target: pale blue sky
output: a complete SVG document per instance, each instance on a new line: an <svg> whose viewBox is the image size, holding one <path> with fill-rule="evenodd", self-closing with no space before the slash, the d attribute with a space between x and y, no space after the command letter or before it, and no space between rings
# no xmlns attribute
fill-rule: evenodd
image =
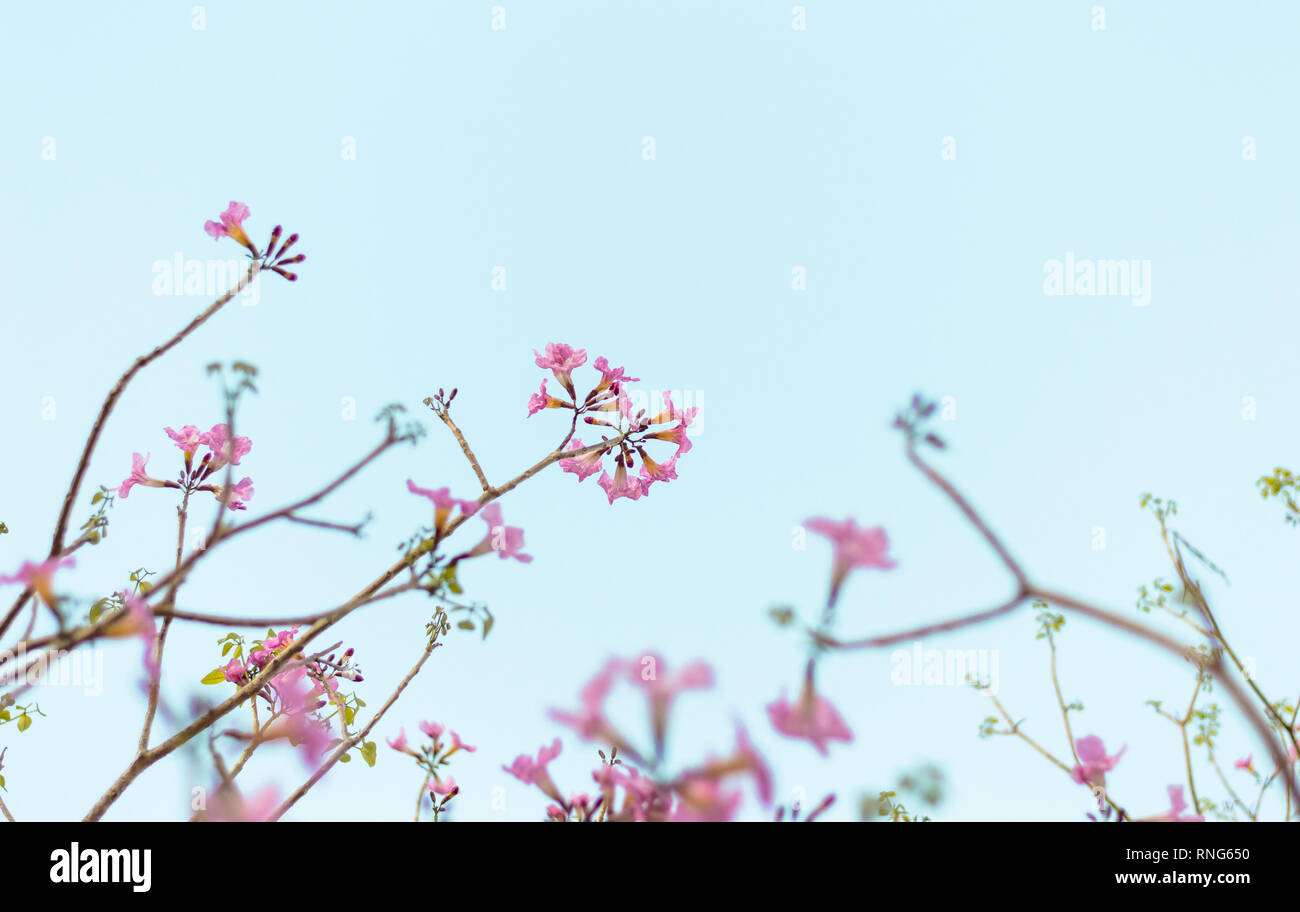
<svg viewBox="0 0 1300 912"><path fill-rule="evenodd" d="M455 763L460 818L535 819L545 802L499 769L561 733L560 785L585 790L596 754L547 720L611 654L711 660L720 686L686 701L673 755L687 761L731 747L730 719L741 716L776 767L780 794L838 792L837 817L851 817L858 795L929 759L950 777L942 819L1081 819L1091 798L1021 744L975 737L987 705L967 688L891 686L889 653L834 656L821 680L858 737L826 759L769 729L761 707L798 680L803 645L764 620L774 602L815 612L824 597L830 548L791 549L791 528L810 515L849 516L888 528L899 569L854 577L840 611L845 635L893 631L999 601L1011 583L953 509L906 465L888 420L916 389L957 400L942 464L1040 579L1130 613L1136 585L1170 571L1137 495L1148 488L1180 501L1179 528L1230 573L1231 589L1209 580L1237 650L1255 661L1265 692L1295 698L1286 574L1300 541L1253 489L1254 478L1296 456L1295 361L1300 129L1278 92L1300 77L1293 48L1300 12L1293 4L1106 3L1106 29L1094 30L1090 3L807 3L807 30L791 29L791 2L527 2L506 2L506 29L491 29L492 3L209 3L198 31L190 3L8 4L0 14L0 317L0 521L0 572L43 553L80 445L107 388L130 361L178 328L207 298L152 293L156 260L238 256L201 232L232 198L248 203L259 242L276 222L302 234L302 281L264 279L255 306L233 306L131 385L104 434L82 495L126 476L132 451L152 451L157 475L176 457L160 428L219 421L220 401L202 365L240 357L261 367L261 393L240 415L257 492L249 517L311 491L375 440L374 412L457 385L457 418L495 481L530 463L564 433L552 414L523 419L540 377L530 350L563 340L624 365L648 387L693 390L702 406L701 431L672 484L611 508L595 485L550 471L503 501L506 519L525 528L532 565L481 560L462 579L499 617L488 642L453 636L379 730L386 737L427 717L447 722L480 751ZM429 439L385 458L320 512L340 521L376 514L364 543L294 527L230 545L196 572L181 601L192 610L296 613L326 607L370 581L427 513L403 482L474 492L472 472L428 412ZM130 758L141 713L134 644L109 649L105 695L45 687L38 697L49 717L21 736L5 727L7 802L19 818L80 817ZM1163 811L1165 784L1182 782L1178 731L1142 704L1149 698L1185 702L1191 678L1179 664L1079 620L1062 639L1063 687L1087 706L1074 729L1129 748L1108 784L1134 814ZM1050 749L1067 752L1030 613L925 644L926 648L998 649L1001 698ZM119 586L136 565L163 570L174 547L170 498L140 489L113 511L109 540L82 553L64 585L85 597ZM340 767L291 817L407 819L420 778L385 747L378 768ZM368 674L361 695L376 706L419 653L424 601L374 606L341 628ZM1152 299L1044 296L1043 263L1066 256L1150 260ZM116 804L109 818L177 818L212 771L180 761L148 773ZM168 695L181 708L217 659L214 629L178 628L169 647ZM246 776L293 788L304 773L296 759L270 751ZM1262 752L1234 720L1225 727L1223 758ZM340 419L343 397L356 398L359 420ZM793 267L807 268L807 291L791 290ZM491 290L493 267L506 267L507 291ZM1203 769L1204 795L1226 797Z"/></svg>

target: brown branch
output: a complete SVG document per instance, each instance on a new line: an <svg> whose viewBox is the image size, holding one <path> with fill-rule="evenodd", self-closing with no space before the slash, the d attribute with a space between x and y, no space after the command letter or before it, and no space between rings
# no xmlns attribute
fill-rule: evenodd
<svg viewBox="0 0 1300 912"><path fill-rule="evenodd" d="M917 454L915 436L909 433L906 443L906 454L909 461L952 500L982 536L1017 582L1017 592L1013 599L996 608L900 634L843 642L826 637L817 638L826 647L841 649L877 648L924 634L944 632L984 622L1008 613L1027 598L1035 598L1087 616L1153 644L1174 655L1186 659L1194 652L1193 647L1180 643L1164 634L1115 613L1032 583L1006 547L979 514L951 483ZM1201 668L1218 679L1268 748L1279 770L1288 768L1286 756L1274 742L1270 726L1255 709L1253 703L1217 657ZM1300 799L1300 789L1293 774L1287 771L1288 796ZM1278 715L1264 700L1271 715ZM1258 696L1263 697L1246 676ZM1213 627L1212 615L1206 615Z"/></svg>

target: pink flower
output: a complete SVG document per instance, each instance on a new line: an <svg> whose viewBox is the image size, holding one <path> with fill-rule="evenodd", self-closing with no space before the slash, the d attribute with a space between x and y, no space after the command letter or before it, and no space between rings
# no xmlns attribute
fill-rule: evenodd
<svg viewBox="0 0 1300 912"><path fill-rule="evenodd" d="M460 500L450 496L449 488L445 487L434 490L420 488L408 477L407 486L409 492L425 497L435 505L435 516L434 525L436 529L441 530L445 528L449 519L452 509L459 505L462 516L471 516L479 510L479 502L472 500Z"/></svg>
<svg viewBox="0 0 1300 912"><path fill-rule="evenodd" d="M661 394L667 409L654 417L650 423L655 425L669 423L673 421L682 421L682 428L688 427L695 418L698 412L698 407L691 408L683 412L674 405L669 391L665 391Z"/></svg>
<svg viewBox="0 0 1300 912"><path fill-rule="evenodd" d="M735 816L743 799L739 791L724 792L719 780L709 778L688 778L678 788L679 801L671 819L678 822L730 822Z"/></svg>
<svg viewBox="0 0 1300 912"><path fill-rule="evenodd" d="M585 685L580 693L581 708L578 712L552 711L551 715L554 720L572 728L585 739L617 740L604 714L604 705L618 674L629 666L619 659L610 659L598 673Z"/></svg>
<svg viewBox="0 0 1300 912"><path fill-rule="evenodd" d="M897 565L888 555L888 540L884 528L859 528L851 518L838 523L824 518L814 518L804 521L805 528L831 539L834 550L830 601L834 601L841 585L848 573L855 568L891 569Z"/></svg>
<svg viewBox="0 0 1300 912"><path fill-rule="evenodd" d="M642 450L639 451L642 461L642 467L640 477L644 491L648 494L650 486L654 481L666 482L677 478L675 467L677 456L676 452L667 462L661 464L657 463Z"/></svg>
<svg viewBox="0 0 1300 912"><path fill-rule="evenodd" d="M1188 813L1189 806L1185 799L1182 785L1171 785L1166 788L1170 802L1170 810L1163 814L1148 818L1143 818L1148 822L1204 822L1204 817L1196 813L1194 808Z"/></svg>
<svg viewBox="0 0 1300 912"><path fill-rule="evenodd" d="M243 436L230 437L228 424L217 424L201 436L199 442L209 448L213 455L207 467L210 473L228 464L239 465L241 460L251 449L251 439Z"/></svg>
<svg viewBox="0 0 1300 912"><path fill-rule="evenodd" d="M1234 768L1247 771L1257 776L1257 774L1253 766L1253 754L1243 759L1239 759L1234 762Z"/></svg>
<svg viewBox="0 0 1300 912"><path fill-rule="evenodd" d="M242 222L251 215L248 207L242 203L231 201L227 209L219 216L220 222L206 221L204 227L205 232L214 239L226 236L230 237L251 250L256 256L256 249L242 228Z"/></svg>
<svg viewBox="0 0 1300 912"><path fill-rule="evenodd" d="M266 650L277 651L282 649L290 645L300 628L295 626L284 630L277 634L273 632L270 636L262 641L262 648Z"/></svg>
<svg viewBox="0 0 1300 912"><path fill-rule="evenodd" d="M1105 773L1113 769L1126 749L1125 746L1114 756L1107 756L1102 739L1094 734L1077 740L1075 746L1080 762L1071 772L1071 776L1078 784L1104 785Z"/></svg>
<svg viewBox="0 0 1300 912"><path fill-rule="evenodd" d="M207 819L212 822L265 822L271 817L279 804L278 793L274 786L268 786L249 799L243 798L233 786L220 786L213 796L212 806L208 809Z"/></svg>
<svg viewBox="0 0 1300 912"><path fill-rule="evenodd" d="M522 528L504 526L502 512L498 503L492 502L483 508L480 515L487 522L489 529L488 533L480 543L467 553L466 557L476 557L494 550L501 559L512 557L524 563L532 562L533 557L521 552L524 542L524 534Z"/></svg>
<svg viewBox="0 0 1300 912"><path fill-rule="evenodd" d="M596 359L593 366L602 374L602 380L596 388L597 392L610 388L615 394L619 393L622 384L639 382L640 378L626 377L624 368L611 368L607 359L602 356Z"/></svg>
<svg viewBox="0 0 1300 912"><path fill-rule="evenodd" d="M133 453L133 468L130 476L122 482L118 489L118 496L125 499L133 486L138 485L153 487L165 487L167 483L149 476L144 472L151 454L147 454L142 457L137 453Z"/></svg>
<svg viewBox="0 0 1300 912"><path fill-rule="evenodd" d="M831 703L807 685L798 703L789 703L782 692L781 698L765 707L775 729L788 737L808 740L824 756L828 754L827 741L838 740L848 743L852 741L852 734Z"/></svg>
<svg viewBox="0 0 1300 912"><path fill-rule="evenodd" d="M714 682L713 673L707 662L694 662L675 674L660 674L664 664L661 657L652 653L644 656L639 663L629 663L627 667L631 679L646 693L650 706L652 729L657 749L661 748L665 740L667 720L671 706L679 694L687 690L711 688Z"/></svg>
<svg viewBox="0 0 1300 912"><path fill-rule="evenodd" d="M34 591L43 600L48 604L52 604L54 599L52 588L53 575L59 568L75 566L75 560L71 557L65 558L49 558L39 564L28 561L22 563L16 573L10 576L0 576L0 584L15 584L20 583Z"/></svg>
<svg viewBox="0 0 1300 912"><path fill-rule="evenodd" d="M477 748L463 743L459 735L454 731L450 731L452 745L445 756L462 749L468 752L476 752Z"/></svg>
<svg viewBox="0 0 1300 912"><path fill-rule="evenodd" d="M547 379L543 378L538 393L531 395L528 404L528 418L536 413L547 408L567 408L569 404L565 401L549 395L546 390Z"/></svg>
<svg viewBox="0 0 1300 912"><path fill-rule="evenodd" d="M247 510L246 502L252 499L254 492L253 484L251 478L246 477L231 487L228 498L222 485L213 485L213 492L219 501L225 502L229 510Z"/></svg>
<svg viewBox="0 0 1300 912"><path fill-rule="evenodd" d="M625 465L620 457L614 476L611 478L608 473L603 471L597 483L606 492L609 504L613 504L616 499L625 497L631 500L636 500L647 493L648 485L642 478L629 476Z"/></svg>
<svg viewBox="0 0 1300 912"><path fill-rule="evenodd" d="M204 436L196 426L186 425L178 432L169 427L164 428L165 433L174 441L175 445L188 455L193 453L198 447L204 443Z"/></svg>
<svg viewBox="0 0 1300 912"><path fill-rule="evenodd" d="M223 671L226 681L237 684L242 684L246 675L246 667L236 658L232 658Z"/></svg>
<svg viewBox="0 0 1300 912"><path fill-rule="evenodd" d="M569 472L577 475L579 482L601 470L601 462L604 452L597 450L582 456L564 458L559 460L559 465L562 471ZM567 447L566 451L580 450L585 446L580 438L574 438Z"/></svg>
<svg viewBox="0 0 1300 912"><path fill-rule="evenodd" d="M393 749L402 752L410 754L415 754L409 747L406 736L403 728L399 730L399 735L394 739L386 739L387 744Z"/></svg>
<svg viewBox="0 0 1300 912"><path fill-rule="evenodd" d="M683 423L666 430L647 435L645 439L659 439L674 443L677 447L676 456L690 451L693 447L686 430L687 425Z"/></svg>
<svg viewBox="0 0 1300 912"><path fill-rule="evenodd" d="M561 741L557 737L550 747L541 747L535 760L526 754L518 755L510 767L503 767L504 770L527 785L535 785L549 797L563 805L564 800L551 778L546 766L561 753Z"/></svg>
<svg viewBox="0 0 1300 912"><path fill-rule="evenodd" d="M444 780L440 781L436 779L427 785L427 789L434 794L443 795L449 795L459 790L453 777L447 776Z"/></svg>
<svg viewBox="0 0 1300 912"><path fill-rule="evenodd" d="M551 370L556 378L571 396L575 395L571 374L572 370L586 363L587 354L585 349L575 349L569 345L561 343L547 343L545 356L534 350L536 366Z"/></svg>
<svg viewBox="0 0 1300 912"><path fill-rule="evenodd" d="M418 725L422 732L436 742L441 736L445 730L445 726L440 723L432 722L422 722Z"/></svg>

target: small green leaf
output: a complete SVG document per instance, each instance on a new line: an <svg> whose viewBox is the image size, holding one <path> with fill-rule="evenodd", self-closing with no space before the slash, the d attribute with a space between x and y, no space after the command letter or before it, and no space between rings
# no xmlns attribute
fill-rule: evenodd
<svg viewBox="0 0 1300 912"><path fill-rule="evenodd" d="M339 758L339 762L346 763L351 762L351 755L345 753Z"/></svg>
<svg viewBox="0 0 1300 912"><path fill-rule="evenodd" d="M369 767L374 767L377 757L377 746L375 742L368 741L362 744L360 752Z"/></svg>
<svg viewBox="0 0 1300 912"><path fill-rule="evenodd" d="M19 718L17 721L17 728L19 732L22 732L31 726L32 722L31 717L24 713Z"/></svg>
<svg viewBox="0 0 1300 912"><path fill-rule="evenodd" d="M207 685L213 685L222 683L225 679L225 674L223 668L216 668L201 679L201 683Z"/></svg>

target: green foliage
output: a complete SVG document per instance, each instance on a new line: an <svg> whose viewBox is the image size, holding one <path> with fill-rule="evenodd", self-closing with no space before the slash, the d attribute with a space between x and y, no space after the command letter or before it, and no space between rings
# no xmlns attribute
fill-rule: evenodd
<svg viewBox="0 0 1300 912"><path fill-rule="evenodd" d="M1139 611L1149 613L1154 608L1167 608L1167 602L1170 595L1174 590L1174 586L1157 577L1152 583L1150 588L1144 585L1138 587L1138 599L1135 605Z"/></svg>
<svg viewBox="0 0 1300 912"><path fill-rule="evenodd" d="M1293 525L1300 525L1300 503L1297 499L1300 494L1300 480L1287 469L1279 467L1275 469L1272 475L1261 476L1257 481L1262 499L1276 498L1282 500L1285 507L1284 518L1287 523Z"/></svg>
<svg viewBox="0 0 1300 912"><path fill-rule="evenodd" d="M1065 615L1050 611L1046 602L1037 599L1033 604L1036 613L1035 618L1039 625L1036 639L1051 638L1054 633L1058 633L1063 629L1065 622Z"/></svg>

